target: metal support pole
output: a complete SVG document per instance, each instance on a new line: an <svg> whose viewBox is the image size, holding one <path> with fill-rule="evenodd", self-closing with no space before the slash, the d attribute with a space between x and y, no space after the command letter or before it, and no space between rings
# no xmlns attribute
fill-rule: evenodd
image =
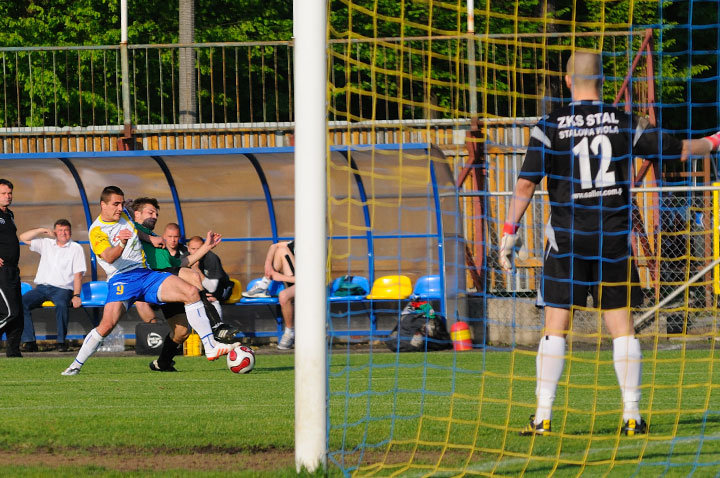
<svg viewBox="0 0 720 478"><path fill-rule="evenodd" d="M130 105L130 97L129 76L128 53L127 11L127 0L121 0L121 31L120 54L122 82L122 97L123 119L124 126L123 137L118 140L118 150L128 150L132 149L132 125Z"/></svg>

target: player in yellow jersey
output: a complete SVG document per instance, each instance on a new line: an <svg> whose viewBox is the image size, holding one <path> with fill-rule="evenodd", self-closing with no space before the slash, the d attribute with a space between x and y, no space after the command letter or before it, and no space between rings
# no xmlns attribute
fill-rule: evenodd
<svg viewBox="0 0 720 478"><path fill-rule="evenodd" d="M107 186L102 192L100 200L100 215L91 226L89 231L90 245L98 260L108 276L108 296L100 324L87 335L80 350L72 364L61 375L76 375L89 357L93 355L102 342L103 338L110 334L121 316L134 301L138 300L158 304L166 302L184 302L188 322L198 333L201 337L208 360L214 360L226 354L238 344L219 344L214 339L210 324L196 287L167 272L153 271L147 267L142 246L133 222L123 211L124 192L116 186ZM220 235L209 232L207 241L211 248L220 241Z"/></svg>

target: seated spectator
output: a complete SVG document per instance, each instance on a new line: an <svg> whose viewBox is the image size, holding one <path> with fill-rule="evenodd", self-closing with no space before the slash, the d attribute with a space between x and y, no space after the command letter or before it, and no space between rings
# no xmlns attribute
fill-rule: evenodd
<svg viewBox="0 0 720 478"><path fill-rule="evenodd" d="M265 298L270 297L268 290L272 277L273 272L281 272L285 270L291 271L294 277L294 241L274 243L270 246L266 255L264 266L264 275L261 280L257 282L253 288L248 291L241 292L243 297L252 298Z"/></svg>
<svg viewBox="0 0 720 478"><path fill-rule="evenodd" d="M67 351L66 337L68 324L68 307L70 303L75 309L81 306L80 294L82 283L82 277L86 271L86 263L83 248L71 239L71 224L65 219L60 219L55 222L53 230L45 228L37 228L22 233L18 238L29 245L31 251L39 253L41 257L34 283L37 286L22 297L24 320L24 331L22 335L22 350L30 352L38 350L31 314L32 309L40 307L44 301L51 300L55 305L57 328L56 350ZM53 238L37 238L41 233Z"/></svg>
<svg viewBox="0 0 720 478"><path fill-rule="evenodd" d="M214 252L210 251L201 258L193 267L201 273L204 277L202 284L207 291L216 299L216 303L213 303L218 310L218 314L222 314L219 303L228 299L232 293L233 285L228 275L224 270L220 259ZM199 236L193 236L188 240L187 247L187 251L192 255L203 246L204 240Z"/></svg>
<svg viewBox="0 0 720 478"><path fill-rule="evenodd" d="M285 325L285 330L278 344L278 348L284 350L294 347L294 307L295 287L294 264L294 241L273 243L269 248L264 265L264 277L250 290L241 294L245 297L269 297L268 288L272 280L285 282L286 288L279 293L278 298Z"/></svg>

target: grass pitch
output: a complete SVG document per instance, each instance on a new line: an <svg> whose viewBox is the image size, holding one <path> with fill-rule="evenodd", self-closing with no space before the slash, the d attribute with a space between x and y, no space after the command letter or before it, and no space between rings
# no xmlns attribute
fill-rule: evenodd
<svg viewBox="0 0 720 478"><path fill-rule="evenodd" d="M354 353L333 349L328 383L330 392L329 475L340 476L343 470L364 474L416 476L452 476L463 470L472 475L535 476L713 476L720 472L720 422L719 369L713 346L690 351L683 346L678 350L657 351L645 346L643 400L640 405L651 426L649 436L629 438L618 435L621 405L610 352L572 352L558 390L552 436L528 438L516 435L534 409L534 354L524 350L462 353L442 352L426 354ZM152 373L147 366L152 357L93 357L76 377L60 376L73 357L46 357L37 353L20 360L0 359L0 410L0 468L15 476L294 476L294 383L292 354L270 354L259 351L255 370L247 375L233 375L221 360L210 364L203 358L179 357L176 365L180 373Z"/></svg>

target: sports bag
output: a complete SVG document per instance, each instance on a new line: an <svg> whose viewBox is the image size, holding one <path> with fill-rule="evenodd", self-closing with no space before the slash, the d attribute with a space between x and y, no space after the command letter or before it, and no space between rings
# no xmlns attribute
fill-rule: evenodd
<svg viewBox="0 0 720 478"><path fill-rule="evenodd" d="M399 320L389 337L385 342L386 346L392 351L399 352L442 350L452 348L452 342L446 327L444 317L436 313L427 301L416 301L408 304L403 310Z"/></svg>

